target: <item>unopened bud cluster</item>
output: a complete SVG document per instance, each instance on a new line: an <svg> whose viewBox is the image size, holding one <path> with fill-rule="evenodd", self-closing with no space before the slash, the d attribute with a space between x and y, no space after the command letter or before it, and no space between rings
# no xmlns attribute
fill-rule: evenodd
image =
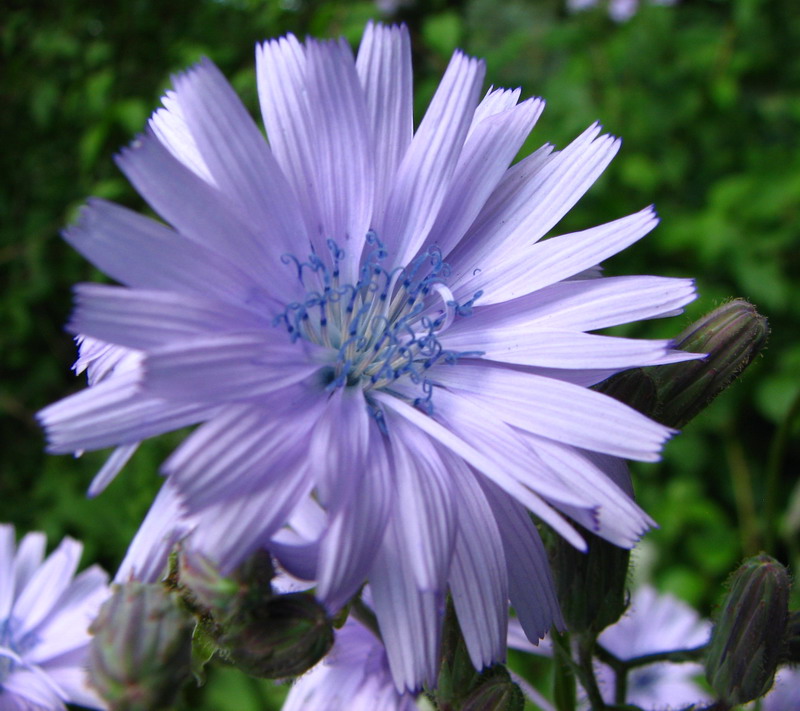
<svg viewBox="0 0 800 711"><path fill-rule="evenodd" d="M184 550L179 556L178 571L179 587L191 606L200 612L205 633L218 645L221 654L248 674L263 678L283 678L298 675L308 670L328 652L333 643L332 625L324 609L310 593L273 594L271 583L275 573L270 556L266 551L258 551L249 558L229 577L222 576L215 565L202 555Z"/></svg>

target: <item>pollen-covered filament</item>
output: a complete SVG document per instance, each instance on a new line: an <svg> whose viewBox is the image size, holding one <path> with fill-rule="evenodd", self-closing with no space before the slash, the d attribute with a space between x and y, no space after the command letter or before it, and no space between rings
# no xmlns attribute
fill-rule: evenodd
<svg viewBox="0 0 800 711"><path fill-rule="evenodd" d="M294 264L307 291L305 301L290 303L275 322L285 324L293 340L301 338L331 349L334 354L330 367L324 372L325 384L329 389L358 386L365 390L387 387L403 375L422 387L423 397L413 401L419 406L430 402L430 387L424 373L439 360L451 362L468 354L443 349L436 335L459 315L467 315L474 299L460 307L443 281L450 271L437 249L431 249L419 255L410 265L387 270L383 265L388 255L374 233L370 231L366 240L373 249L360 270L356 284L340 284L339 266L344 254L336 244L329 240L330 264L313 254L305 263L288 254L283 261ZM435 297L441 299L441 307L436 306Z"/></svg>

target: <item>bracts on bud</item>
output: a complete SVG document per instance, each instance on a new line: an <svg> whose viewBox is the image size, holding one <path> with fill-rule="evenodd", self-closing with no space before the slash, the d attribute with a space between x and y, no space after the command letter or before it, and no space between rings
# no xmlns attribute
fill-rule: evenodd
<svg viewBox="0 0 800 711"><path fill-rule="evenodd" d="M131 582L116 587L111 597L105 602L89 630L93 635L89 655L89 682L105 700L112 711L155 711L172 708L176 696L182 685L190 676L191 643L193 620L183 607L177 595L169 592L161 585Z"/></svg>
<svg viewBox="0 0 800 711"><path fill-rule="evenodd" d="M746 703L763 695L771 688L776 670L785 653L790 581L786 568L768 555L762 553L747 560L732 574L729 590L724 600L713 629L706 661L706 678L723 701L731 705Z"/></svg>

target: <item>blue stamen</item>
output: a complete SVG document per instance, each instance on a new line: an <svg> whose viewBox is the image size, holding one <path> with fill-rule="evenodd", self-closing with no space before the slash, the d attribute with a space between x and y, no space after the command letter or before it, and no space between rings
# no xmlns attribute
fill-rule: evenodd
<svg viewBox="0 0 800 711"><path fill-rule="evenodd" d="M432 247L416 256L409 265L387 268L385 262L389 253L374 231L370 230L365 237L370 248L359 269L356 283L339 284L339 265L346 255L334 240L326 240L329 255L327 262L313 252L305 262L290 254L281 257L283 263L293 265L306 291L305 300L288 304L283 312L273 319L274 325L284 325L293 343L301 337L331 350L331 364L321 373L326 392L342 387L360 387L366 392L373 388L392 391L391 384L402 377L422 389L422 397L407 400L428 414L433 412L433 385L425 374L437 363L454 363L460 358L482 355L477 352L458 352L444 349L439 339L439 330L454 317L469 317L480 291L463 304L448 300L446 313L434 317L427 313L430 307L428 298L436 284L442 284L451 271L439 248ZM371 412L384 432L386 426L380 408L372 404Z"/></svg>

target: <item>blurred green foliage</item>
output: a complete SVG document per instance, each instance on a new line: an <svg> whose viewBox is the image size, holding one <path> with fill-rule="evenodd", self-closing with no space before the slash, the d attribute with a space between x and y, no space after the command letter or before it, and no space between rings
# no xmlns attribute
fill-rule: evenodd
<svg viewBox="0 0 800 711"><path fill-rule="evenodd" d="M736 385L668 446L663 463L634 468L638 498L660 524L637 555L639 572L709 612L725 576L743 556L763 548L798 570L800 521L798 394L800 390L800 147L800 20L794 0L686 0L674 7L643 6L631 21L617 26L600 7L570 16L560 0L432 0L401 5L396 18L408 23L413 39L418 115L424 110L454 47L486 58L488 82L547 98L548 106L525 150L550 141L561 147L595 120L626 140L618 159L558 230L582 228L620 217L655 201L664 221L654 234L605 265L610 274L647 273L696 277L701 296L684 317L622 329L624 335L667 337L729 297L749 298L771 320L772 334L768 351ZM2 170L0 174L0 259L4 289L0 321L2 335L0 520L14 522L20 531L43 529L54 541L66 533L86 541L86 558L115 568L159 484L158 463L177 439L174 435L145 445L119 479L94 502L83 493L104 456L94 453L79 459L46 456L32 415L44 405L83 386L69 371L75 348L63 328L70 309L70 285L103 278L57 236L88 195L102 196L142 210L146 208L115 168L112 155L142 129L173 74L206 54L220 66L255 114L254 42L289 31L318 36L342 35L356 44L367 19L382 17L374 3L297 0L139 0L116 1L66 0L60 3L5 2L0 12ZM208 693L187 700L188 708L270 708L271 689L220 669L212 674ZM770 472L774 482L775 511L764 510Z"/></svg>

